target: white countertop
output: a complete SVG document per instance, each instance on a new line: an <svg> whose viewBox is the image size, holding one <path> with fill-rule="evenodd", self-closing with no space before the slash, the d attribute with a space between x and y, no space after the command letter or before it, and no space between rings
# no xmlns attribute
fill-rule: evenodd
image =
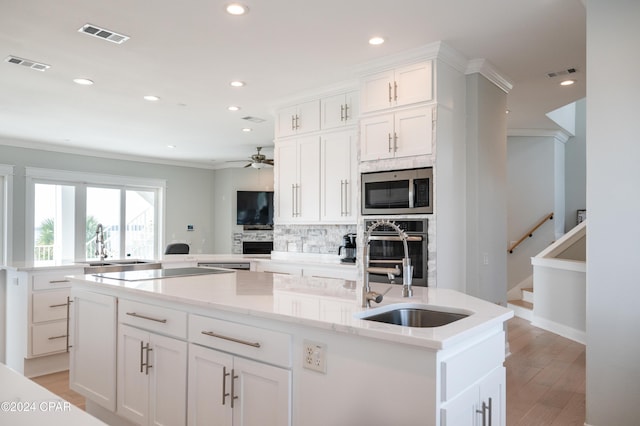
<svg viewBox="0 0 640 426"><path fill-rule="evenodd" d="M38 426L42 425L53 426L91 426L105 425L104 423L90 415L1 363L0 364L0 424L15 426Z"/></svg>
<svg viewBox="0 0 640 426"><path fill-rule="evenodd" d="M456 291L443 289L414 287L414 295L410 298L401 298L401 286L373 283L372 288L381 293L392 287L381 304L370 309L395 303L409 303L425 305L435 310L470 311L474 313L468 317L442 327L428 328L405 327L358 319L354 315L364 311L359 302L361 283L337 279L300 277L278 274L243 271L235 271L231 273L137 281L126 281L104 278L88 275L72 277L72 284L119 293L122 298L130 295L140 297L153 305L154 300L183 304L196 307L242 314L253 317L266 318L340 332L435 349L446 348L483 330L501 323L514 316L511 310ZM314 298L318 300L318 311L306 310L298 314L292 314L290 309L283 309L282 297ZM331 315L350 309L352 315ZM323 318L343 318L330 321Z"/></svg>

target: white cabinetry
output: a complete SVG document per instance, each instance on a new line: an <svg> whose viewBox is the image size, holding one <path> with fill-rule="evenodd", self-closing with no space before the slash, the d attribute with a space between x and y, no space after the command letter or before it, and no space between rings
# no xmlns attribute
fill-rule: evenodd
<svg viewBox="0 0 640 426"><path fill-rule="evenodd" d="M276 123L276 135L279 137L285 137L303 133L311 132L320 130L320 105L318 100L311 101L284 108L278 111Z"/></svg>
<svg viewBox="0 0 640 426"><path fill-rule="evenodd" d="M355 223L357 214L355 206L357 174L355 134L350 131L343 131L323 134L321 138L321 204L320 221L334 223L344 222L349 223Z"/></svg>
<svg viewBox="0 0 640 426"><path fill-rule="evenodd" d="M280 223L311 222L317 222L319 217L320 207L319 209L320 200L318 195L320 190L320 143L318 135L294 140L278 141L276 147L277 199L277 206L276 215Z"/></svg>
<svg viewBox="0 0 640 426"><path fill-rule="evenodd" d="M189 330L191 343L189 347L189 425L241 426L287 426L291 424L291 373L288 369L291 363L290 354L290 336L285 334L215 319L191 315ZM252 357L271 364L282 365L288 368L283 368L247 359Z"/></svg>
<svg viewBox="0 0 640 426"><path fill-rule="evenodd" d="M320 100L321 116L321 129L329 129L341 127L348 125L355 124L359 114L359 106L358 91L351 92L325 97Z"/></svg>
<svg viewBox="0 0 640 426"><path fill-rule="evenodd" d="M6 364L28 377L46 374L67 369L68 331L69 327L68 314L70 308L69 295L70 282L64 276L69 275L83 274L81 267L67 267L53 270L41 271L33 270L25 271L8 269L6 289L7 305L6 311L7 327Z"/></svg>
<svg viewBox="0 0 640 426"><path fill-rule="evenodd" d="M117 414L141 425L186 425L187 355L187 342L178 338L186 339L186 313L169 309L120 299L118 317Z"/></svg>
<svg viewBox="0 0 640 426"><path fill-rule="evenodd" d="M421 102L427 102L433 100L433 68L432 61L425 61L370 75L362 79L361 88L361 109L363 113L371 112L398 106L408 105Z"/></svg>
<svg viewBox="0 0 640 426"><path fill-rule="evenodd" d="M364 161L391 158L433 154L433 132L435 124L435 106L425 106L390 113L363 118L360 123L361 131L361 160Z"/></svg>
<svg viewBox="0 0 640 426"><path fill-rule="evenodd" d="M114 412L116 408L116 339L117 305L115 297L81 290L73 288L72 292L71 329L70 373L69 382L70 388L96 403Z"/></svg>

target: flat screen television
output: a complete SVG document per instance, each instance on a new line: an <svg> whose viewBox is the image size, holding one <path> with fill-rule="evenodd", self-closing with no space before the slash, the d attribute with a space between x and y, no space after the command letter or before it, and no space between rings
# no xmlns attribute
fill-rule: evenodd
<svg viewBox="0 0 640 426"><path fill-rule="evenodd" d="M274 195L273 191L237 191L237 225L260 226L270 227L273 225L274 205Z"/></svg>

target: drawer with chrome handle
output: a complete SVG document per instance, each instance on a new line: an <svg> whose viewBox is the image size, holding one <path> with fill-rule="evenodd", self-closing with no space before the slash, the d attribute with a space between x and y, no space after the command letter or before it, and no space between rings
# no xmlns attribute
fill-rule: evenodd
<svg viewBox="0 0 640 426"><path fill-rule="evenodd" d="M70 293L70 289L61 289L57 290L32 292L32 323L38 323L63 319L67 318L67 299Z"/></svg>
<svg viewBox="0 0 640 426"><path fill-rule="evenodd" d="M172 309L124 299L119 299L118 304L118 323L131 325L143 329L174 337L183 338L187 338L187 313Z"/></svg>
<svg viewBox="0 0 640 426"><path fill-rule="evenodd" d="M288 368L291 367L291 335L248 325L191 314L189 318L189 334L188 338L190 342L216 349Z"/></svg>

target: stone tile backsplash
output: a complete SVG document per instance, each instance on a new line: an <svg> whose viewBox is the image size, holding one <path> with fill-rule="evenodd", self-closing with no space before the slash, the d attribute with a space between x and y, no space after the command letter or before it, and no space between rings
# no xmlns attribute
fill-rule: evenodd
<svg viewBox="0 0 640 426"><path fill-rule="evenodd" d="M356 225L276 225L273 232L274 251L289 252L327 254L338 254L338 249L342 242L343 235L352 232L356 232Z"/></svg>

